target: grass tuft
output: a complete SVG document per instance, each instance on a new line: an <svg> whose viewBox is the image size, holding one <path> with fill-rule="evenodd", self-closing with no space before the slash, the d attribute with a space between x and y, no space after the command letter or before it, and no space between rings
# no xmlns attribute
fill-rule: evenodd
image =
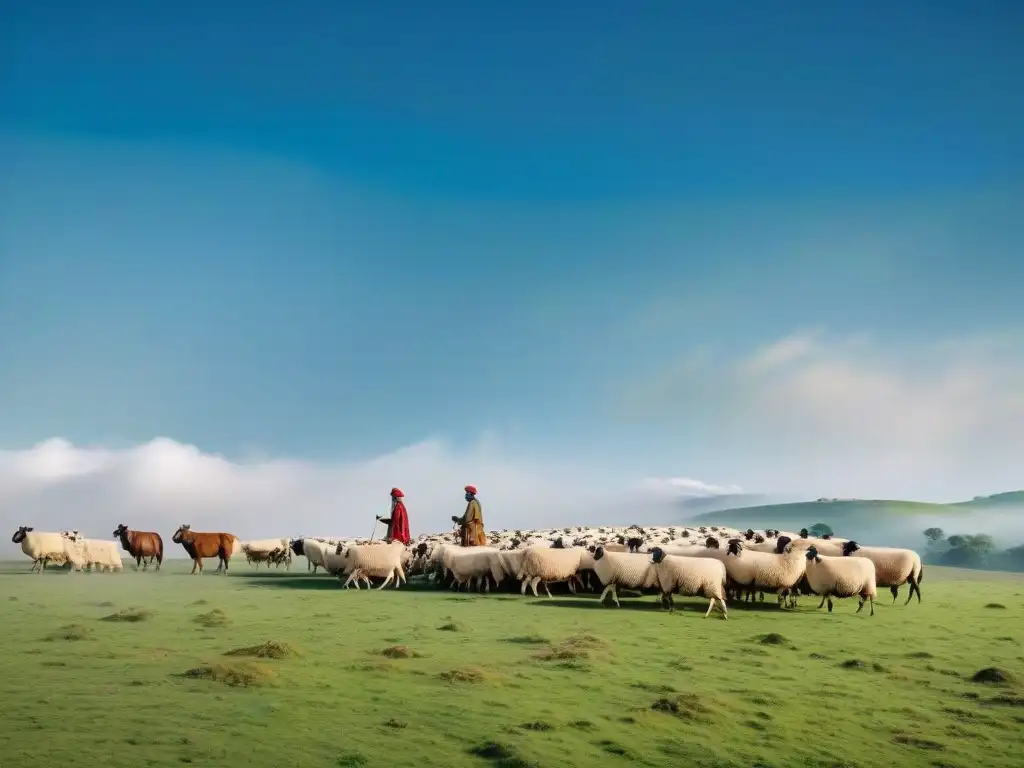
<svg viewBox="0 0 1024 768"><path fill-rule="evenodd" d="M46 639L50 641L62 640L69 641L82 641L90 638L91 630L86 626L79 624L69 624L50 634Z"/></svg>
<svg viewBox="0 0 1024 768"><path fill-rule="evenodd" d="M296 649L286 643L275 641L268 641L258 645L238 648L228 651L223 655L230 656L245 656L269 659L281 659L293 657L300 655Z"/></svg>
<svg viewBox="0 0 1024 768"><path fill-rule="evenodd" d="M1009 672L1003 669L996 667L987 667L978 671L971 676L971 681L976 683L998 685L1006 685L1014 682L1014 676Z"/></svg>
<svg viewBox="0 0 1024 768"><path fill-rule="evenodd" d="M206 680L221 683L233 687L253 687L261 685L269 681L274 675L273 670L256 664L230 665L220 664L213 664L192 668L180 675L185 678Z"/></svg>
<svg viewBox="0 0 1024 768"><path fill-rule="evenodd" d="M153 616L149 610L137 608L130 608L124 609L108 615L101 618L102 621L135 623L149 620Z"/></svg>
<svg viewBox="0 0 1024 768"><path fill-rule="evenodd" d="M403 645L396 645L385 648L378 653L383 656L393 659L398 659L419 658L420 654L416 653L407 646Z"/></svg>
<svg viewBox="0 0 1024 768"><path fill-rule="evenodd" d="M221 608L216 608L208 612L197 615L194 619L195 623L207 628L216 628L228 626L231 622L230 618Z"/></svg>

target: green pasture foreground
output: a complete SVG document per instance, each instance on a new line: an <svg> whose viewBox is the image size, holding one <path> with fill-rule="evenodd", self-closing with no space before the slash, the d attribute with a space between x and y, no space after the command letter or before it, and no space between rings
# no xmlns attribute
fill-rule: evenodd
<svg viewBox="0 0 1024 768"><path fill-rule="evenodd" d="M652 597L624 601L621 609L601 608L590 598L523 599L512 595L473 596L418 590L342 592L330 577L294 572L255 573L239 563L231 576L187 576L188 563L171 561L162 573L29 575L25 560L0 566L0 763L6 768L46 765L163 766L452 766L767 766L1020 766L1024 757L1024 576L926 568L922 605L890 605L884 596L873 619L845 600L831 616L806 597L796 612L780 612L774 605L703 619L704 601L679 600L688 609L669 616L656 608ZM972 682L972 675L994 667L1009 679L1002 682Z"/></svg>

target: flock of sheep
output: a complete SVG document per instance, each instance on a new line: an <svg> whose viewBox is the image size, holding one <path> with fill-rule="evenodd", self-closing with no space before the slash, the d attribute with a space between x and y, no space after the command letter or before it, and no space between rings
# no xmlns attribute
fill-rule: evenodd
<svg viewBox="0 0 1024 768"><path fill-rule="evenodd" d="M381 581L378 590L392 583L397 589L408 577L420 576L442 587L489 590L518 585L522 595L529 589L539 598L539 585L550 598L549 585L564 583L570 591L602 588L600 601L609 596L619 606L619 589L660 595L663 607L674 609L673 595L702 597L709 601L706 618L716 606L727 619L726 600L763 601L765 593L776 594L779 607L794 606L799 595L816 594L831 613L834 598L859 597L858 613L868 601L872 616L878 587L889 587L895 601L900 586L909 585L908 604L915 594L920 602L923 570L920 556L912 550L883 547L862 547L852 540L769 529L740 531L721 527L613 527L491 532L487 546L460 547L455 533L422 535L410 545L325 537L285 538L242 542L229 533L196 533L182 525L172 538L190 554L201 572L203 557L218 557L225 571L232 554L243 554L250 563L291 567L293 556L305 556L314 575L319 568L338 578L344 588ZM41 533L24 526L12 538L41 570L48 562L78 569L122 570L122 560L115 541L83 538L75 531ZM163 558L163 544L159 534L131 530L121 524L113 535L144 570L155 559L158 567Z"/></svg>

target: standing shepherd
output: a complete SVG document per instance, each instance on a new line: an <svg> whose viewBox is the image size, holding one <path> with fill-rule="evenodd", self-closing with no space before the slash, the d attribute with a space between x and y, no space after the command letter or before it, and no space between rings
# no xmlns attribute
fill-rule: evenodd
<svg viewBox="0 0 1024 768"><path fill-rule="evenodd" d="M464 547L473 546L486 546L487 540L484 527L480 502L476 498L477 490L474 486L468 485L464 488L467 507L463 516L452 516L452 521L460 526L460 545Z"/></svg>
<svg viewBox="0 0 1024 768"><path fill-rule="evenodd" d="M390 517L384 518L378 515L375 519L387 525L387 532L385 538L385 544L396 540L408 545L410 541L410 532L407 511L403 501L404 493L398 488L392 488L390 493L391 505Z"/></svg>

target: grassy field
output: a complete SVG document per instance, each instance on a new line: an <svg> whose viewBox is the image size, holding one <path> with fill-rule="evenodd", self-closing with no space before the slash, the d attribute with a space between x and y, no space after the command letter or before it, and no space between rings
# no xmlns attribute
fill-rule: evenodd
<svg viewBox="0 0 1024 768"><path fill-rule="evenodd" d="M669 615L657 610L653 598L623 601L623 609L601 608L588 598L524 599L507 595L473 596L417 590L341 592L333 579L297 573L254 574L240 563L234 576L189 577L184 561L170 561L162 573L29 575L23 561L0 566L0 608L4 630L0 653L0 763L6 768L52 764L123 766L433 766L744 766L1019 766L1024 752L1024 576L927 568L923 604L889 606L884 596L874 616L854 615L855 602L843 601L830 616L805 598L797 612L781 614L774 605L703 620L704 601L679 600L688 610ZM1007 683L975 682L971 677L988 667L1004 671Z"/></svg>

